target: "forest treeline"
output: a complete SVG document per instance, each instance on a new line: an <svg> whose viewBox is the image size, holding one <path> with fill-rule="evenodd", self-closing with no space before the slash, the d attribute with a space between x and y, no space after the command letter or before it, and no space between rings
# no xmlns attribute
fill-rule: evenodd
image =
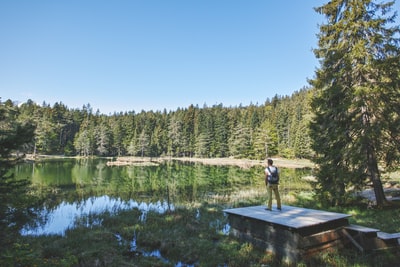
<svg viewBox="0 0 400 267"><path fill-rule="evenodd" d="M276 95L261 105L226 107L221 104L201 107L192 105L186 108L178 108L173 111L144 111L137 113L133 111L116 113L107 115L101 114L98 109L95 113L89 103L81 109L70 109L62 103L38 105L31 100L18 105L10 99L0 103L10 109L14 109L16 120L21 123L30 123L36 127L33 143L24 147L24 153L48 154L72 156L76 155L85 156L123 156L127 155L157 157L157 156L222 157L261 159L271 156L280 156L288 158L310 158L312 154L308 125L311 116L310 103L312 92L311 88L304 88L288 96L280 96Z"/></svg>

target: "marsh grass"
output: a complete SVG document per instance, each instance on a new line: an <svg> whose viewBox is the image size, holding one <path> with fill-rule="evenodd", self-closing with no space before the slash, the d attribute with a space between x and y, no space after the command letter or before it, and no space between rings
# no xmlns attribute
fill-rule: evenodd
<svg viewBox="0 0 400 267"><path fill-rule="evenodd" d="M21 237L15 245L13 255L7 261L3 258L1 262L2 266L175 266L179 263L183 266L331 266L396 266L400 257L399 251L384 251L377 253L361 253L352 247L332 252L323 252L312 257L296 263L282 262L273 255L264 252L248 243L242 242L230 236L223 230L227 223L227 219L222 211L227 206L204 202L187 207L178 207L174 210L163 214L149 211L144 221L140 210L136 209L118 212L117 214L103 213L92 219L102 221L102 224L90 228L79 225L75 228L67 231L64 237L58 236ZM336 209L332 211L352 213L354 223L365 224L375 228L378 224L385 223L385 228L400 232L398 219L400 214L398 210L365 210L364 207L350 206L340 210ZM309 194L298 194L300 204L309 204ZM259 199L248 198L248 201L243 200L234 205L256 204ZM12 262L14 264L3 264Z"/></svg>

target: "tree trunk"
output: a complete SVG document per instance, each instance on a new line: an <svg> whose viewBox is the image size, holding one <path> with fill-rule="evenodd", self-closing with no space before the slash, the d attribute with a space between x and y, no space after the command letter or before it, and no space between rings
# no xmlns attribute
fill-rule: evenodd
<svg viewBox="0 0 400 267"><path fill-rule="evenodd" d="M371 181L373 185L376 201L377 206L380 207L384 206L384 205L388 204L383 188L382 183L380 179L380 175L374 149L371 145L368 145L367 148L367 166Z"/></svg>

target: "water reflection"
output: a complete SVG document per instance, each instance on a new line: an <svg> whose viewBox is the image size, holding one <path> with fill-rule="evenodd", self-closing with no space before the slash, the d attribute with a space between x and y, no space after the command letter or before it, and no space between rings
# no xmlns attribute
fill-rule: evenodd
<svg viewBox="0 0 400 267"><path fill-rule="evenodd" d="M121 210L137 209L141 211L139 220L145 223L148 211L154 211L161 214L169 210L174 210L174 206L184 206L202 202L215 203L239 202L250 197L258 197L262 199L265 195L264 174L264 166L258 166L247 169L231 166L210 166L199 164L191 164L176 162L168 162L155 166L133 166L113 167L107 166L105 159L58 159L29 164L18 165L14 171L16 178L30 178L37 194L45 196L46 202L42 208L41 219L35 225L25 226L21 232L25 235L46 235L51 234L64 235L66 230L78 226L92 227L102 223L95 215L105 212L114 213ZM280 189L282 198L292 195L300 188L308 188L310 184L301 177L312 175L312 169L291 169L281 168L281 180ZM199 220L202 214L198 211L194 216ZM223 228L216 222L209 222L216 225L217 230Z"/></svg>
<svg viewBox="0 0 400 267"><path fill-rule="evenodd" d="M85 200L69 203L64 201L52 210L44 208L41 216L46 218L46 222L43 224L39 224L31 226L25 226L21 231L21 235L64 235L67 230L73 228L78 224L82 225L89 228L97 225L101 225L102 222L92 215L97 215L106 212L113 214L123 210L139 209L141 212L139 219L141 222L145 222L147 217L147 213L151 211L161 214L175 209L174 205L165 201L159 201L155 203L138 202L133 200L124 201L119 198L112 198L106 195L98 197L92 197Z"/></svg>

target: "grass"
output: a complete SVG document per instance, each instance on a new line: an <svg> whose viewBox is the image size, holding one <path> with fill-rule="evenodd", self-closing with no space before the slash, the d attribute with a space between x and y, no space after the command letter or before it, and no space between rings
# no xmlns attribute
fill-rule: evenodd
<svg viewBox="0 0 400 267"><path fill-rule="evenodd" d="M101 226L90 228L79 226L72 230L67 231L64 237L58 236L20 237L15 241L13 248L2 254L0 266L175 266L179 263L197 266L346 266L394 266L400 256L399 250L376 253L367 253L361 254L354 248L332 252L323 252L300 262L291 264L279 261L274 255L268 254L248 243L242 242L224 233L224 227L228 220L223 214L221 205L205 202L187 207L179 207L168 213L161 215L157 213L149 212L144 222L140 218L141 212L137 209L122 211L116 215L104 214L98 215L103 222ZM348 206L333 211L351 213L353 217L354 223L375 227L384 228L388 230L399 231L399 210L388 210L366 209L361 206ZM308 194L298 194L297 204L308 204L312 197ZM235 205L256 204L256 200L249 198L247 203L244 199ZM157 252L155 256L151 256L149 252Z"/></svg>

